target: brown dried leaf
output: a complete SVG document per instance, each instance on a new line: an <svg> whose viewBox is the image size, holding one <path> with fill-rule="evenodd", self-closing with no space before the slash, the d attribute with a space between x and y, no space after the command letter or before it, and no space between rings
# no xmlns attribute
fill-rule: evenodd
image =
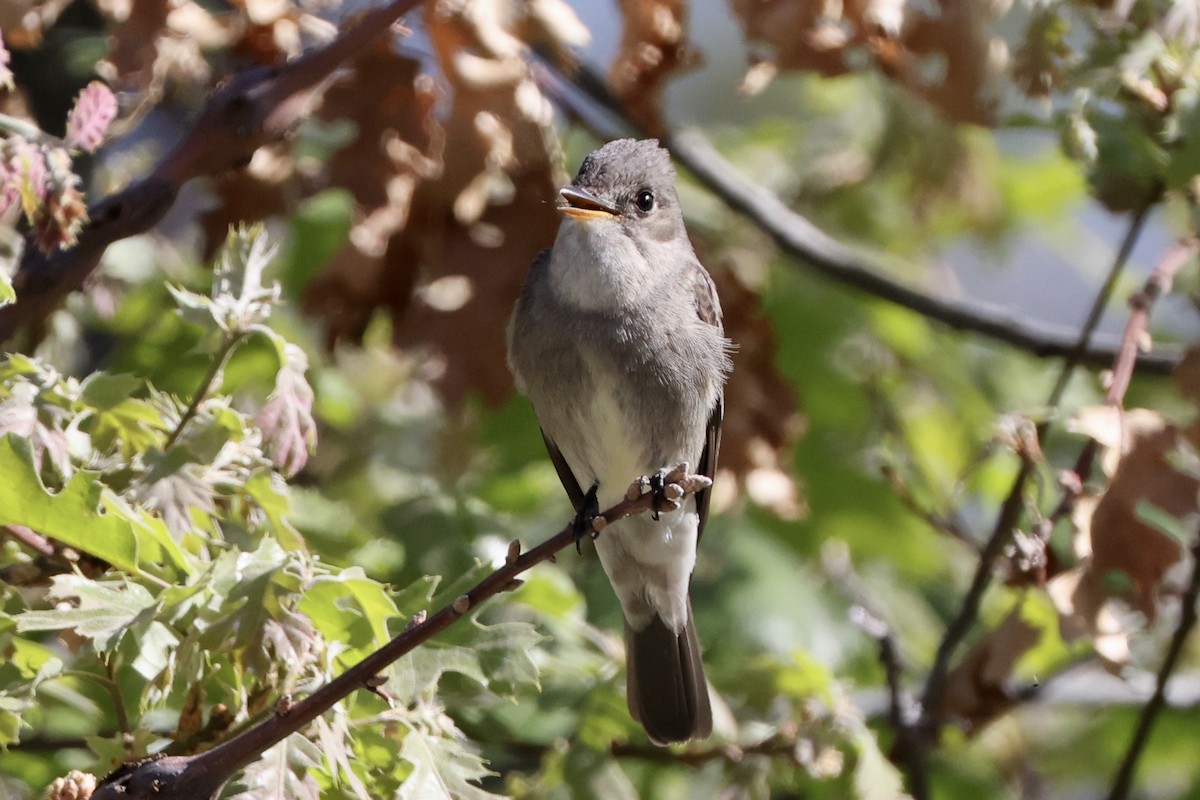
<svg viewBox="0 0 1200 800"><path fill-rule="evenodd" d="M1133 584L1136 607L1151 620L1155 619L1158 588L1168 570L1179 562L1183 551L1179 542L1142 518L1140 508L1144 503L1179 519L1200 512L1200 481L1180 471L1172 461L1180 446L1195 446L1200 439L1200 429L1194 426L1182 432L1155 412L1139 408L1124 412L1107 406L1078 411L1069 428L1088 434L1106 448L1103 465L1111 480L1094 505L1083 503L1073 516L1079 553L1091 555L1090 569L1100 576L1114 570L1126 574Z"/></svg>
<svg viewBox="0 0 1200 800"><path fill-rule="evenodd" d="M939 109L952 121L988 124L993 120L996 101L994 82L1007 62L1007 51L1002 39L991 35L990 28L1003 5L987 0L936 0L932 3L910 3L900 0L732 0L748 41L764 44L772 55L755 57L743 89L762 89L777 70L812 70L829 77L862 70L865 53L871 66Z"/></svg>
<svg viewBox="0 0 1200 800"><path fill-rule="evenodd" d="M154 103L161 97L168 84L192 94L198 101L206 94L213 80L211 67L203 52L228 45L232 38L231 29L198 4L189 0L139 0L126 6L119 3L106 3L101 10L110 15L115 23L110 26L109 51L101 71L104 78L125 91L147 93L141 102Z"/></svg>
<svg viewBox="0 0 1200 800"><path fill-rule="evenodd" d="M686 41L686 18L687 4L682 0L619 0L624 24L621 45L608 72L608 83L613 93L625 106L633 118L652 134L661 134L665 128L662 116L662 92L667 80L676 72L696 67L700 60L699 53Z"/></svg>
<svg viewBox="0 0 1200 800"><path fill-rule="evenodd" d="M1107 670L1118 675L1131 660L1129 641L1133 631L1128 622L1129 614L1105 587L1101 576L1086 566L1059 573L1047 583L1046 588L1049 596L1059 613L1059 629L1062 639L1069 643L1085 635L1090 636L1092 647Z"/></svg>
<svg viewBox="0 0 1200 800"><path fill-rule="evenodd" d="M55 24L60 14L71 4L71 0L10 0L0 4L0 29L8 46L14 49L34 48L41 45L44 32Z"/></svg>
<svg viewBox="0 0 1200 800"><path fill-rule="evenodd" d="M344 339L357 340L365 329L373 310L379 307L405 308L416 278L415 270L405 275L392 273L386 264L393 238L409 222L413 196L421 181L435 178L440 165L441 133L430 115L437 96L429 79L421 75L418 61L395 53L386 39L360 54L351 66L326 92L319 114L326 119L353 119L358 134L329 158L326 181L331 185L348 189L358 205L349 239L306 293L305 310L324 318L328 344Z"/></svg>
<svg viewBox="0 0 1200 800"><path fill-rule="evenodd" d="M302 187L297 186L295 163L290 153L290 143L259 148L245 168L224 173L211 179L208 188L212 195L212 203L199 219L204 238L202 260L209 263L218 249L225 241L231 226L241 223L256 222L286 211L302 192Z"/></svg>
<svg viewBox="0 0 1200 800"><path fill-rule="evenodd" d="M799 519L807 515L807 505L790 464L794 445L804 431L805 422L797 407L795 392L791 384L776 368L777 343L774 329L762 311L759 295L743 283L732 265L708 254L709 246L699 237L695 237L700 259L710 267L722 305L726 336L732 340L737 348L733 355L734 369L725 388L725 418L723 426L719 470L736 476L737 481L717 480L714 501L719 509L734 499L727 488L738 484L750 499L785 519Z"/></svg>
<svg viewBox="0 0 1200 800"><path fill-rule="evenodd" d="M1014 704L1014 699L1007 687L1009 677L1020 658L1040 641L1043 631L1023 621L1019 609L1015 609L996 627L975 644L956 667L947 676L939 717L963 724L968 735L974 735L989 723L1006 712Z"/></svg>
<svg viewBox="0 0 1200 800"><path fill-rule="evenodd" d="M519 5L506 0L482 0L473 3L435 2L427 9L426 23L444 75L453 93L443 131L426 134L429 148L413 146L414 136L401 131L389 153L400 157L414 179L409 185L392 181L378 197L399 198L408 203L378 206L382 218L367 217L350 235L358 253L346 252L309 293L309 302L333 323L332 337L361 333L373 308L384 307L392 311L394 339L399 346L424 350L445 400L456 404L469 392L479 392L488 403L499 403L509 395L512 385L505 358L504 329L528 269L536 254L551 243L558 224L552 201L564 180L551 107L531 78L522 56L525 45L516 35L520 22ZM440 173L434 157L447 154ZM407 119L426 119L410 112Z"/></svg>

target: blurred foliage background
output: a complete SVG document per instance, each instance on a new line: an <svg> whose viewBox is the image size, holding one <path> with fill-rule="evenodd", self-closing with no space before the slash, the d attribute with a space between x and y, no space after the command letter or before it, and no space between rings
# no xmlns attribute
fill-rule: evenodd
<svg viewBox="0 0 1200 800"><path fill-rule="evenodd" d="M370 4L329 0L15 0L0 9L9 87L3 94L3 293L10 336L0 374L0 797L34 797L75 769L101 777L121 762L155 752L197 753L338 673L502 560L512 538L532 546L571 517L526 400L514 394L504 358L504 326L530 261L554 240L556 191L606 136L701 131L736 171L863 256L885 278L933 297L971 300L1075 339L1093 305L1102 310L1095 341L1116 353L1133 294L1154 312L1134 343L1177 359L1197 333L1194 233L1200 154L1200 12L1192 0L845 0L621 1L429 0L331 76L288 133L233 169L197 170L168 197L147 194L158 223L105 249L98 268L53 312L30 312L39 264L72 251L84 205L146 175L204 122L199 108L229 78L330 45ZM1135 772L1138 797L1200 798L1199 656L1180 608L1195 602L1197 372L1189 356L1174 376L1138 373L1126 393L1111 394L1113 374L940 325L888 295L829 280L727 204L709 182L680 170L681 195L694 243L718 284L736 353L721 469L692 592L717 714L714 739L667 751L650 746L624 709L619 610L591 549L566 554L391 669L385 698L361 691L307 732L282 744L225 789L228 797L960 797L1081 798L1108 794L1168 651L1178 650L1167 693ZM99 78L117 102L103 146L77 132L104 115L75 97ZM620 115L601 110L590 75L602 75ZM991 580L975 609L965 598L976 574Z"/></svg>

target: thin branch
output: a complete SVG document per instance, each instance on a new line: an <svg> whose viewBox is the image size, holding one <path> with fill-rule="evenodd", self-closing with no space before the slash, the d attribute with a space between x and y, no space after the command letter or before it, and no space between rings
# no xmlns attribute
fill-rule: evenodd
<svg viewBox="0 0 1200 800"><path fill-rule="evenodd" d="M1035 472L1036 464L1027 454L1022 454L1021 465L999 513L992 531L980 555L970 587L957 614L948 626L937 649L934 662L926 681L922 702L923 751L936 740L941 725L940 710L951 660L958 647L974 625L985 594L991 583L996 563L1006 548L1023 511L1025 486ZM1092 336L1141 231L1148 213L1147 207L1134 214L1106 279L1095 299L1074 346L1068 353L1046 404L1051 410L1058 406L1074 372L1085 356ZM1037 440L1044 440L1048 424L1044 422L1038 425ZM918 800L928 795L913 795Z"/></svg>
<svg viewBox="0 0 1200 800"><path fill-rule="evenodd" d="M697 130L669 133L663 141L679 164L685 167L708 191L774 239L781 249L827 278L911 310L954 329L978 333L1042 357L1072 356L1079 346L1073 331L1066 327L1024 319L994 305L929 295L887 277L889 269L879 257L861 252L830 237L768 190L743 177ZM549 62L534 62L534 75L546 92L600 138L609 139L628 134L646 135L608 92L595 71L583 66L573 80L566 78ZM1111 365L1120 345L1113 337L1098 337L1100 344L1089 342L1080 355L1083 361L1098 365ZM1137 370L1154 374L1168 374L1179 360L1178 352L1140 355Z"/></svg>
<svg viewBox="0 0 1200 800"><path fill-rule="evenodd" d="M1137 356L1148 334L1149 315L1158 298L1169 292L1176 274L1200 249L1200 240L1189 238L1174 244L1160 260L1140 291L1131 296L1129 300L1131 311L1122 338L1121 346L1112 371L1112 378L1106 397L1107 404L1117 407L1121 406L1135 367Z"/></svg>
<svg viewBox="0 0 1200 800"><path fill-rule="evenodd" d="M52 541L26 527L17 525L0 526L0 532L14 539L36 553L45 558L55 558L60 554Z"/></svg>
<svg viewBox="0 0 1200 800"><path fill-rule="evenodd" d="M880 467L880 473L896 498L910 513L927 524L932 529L963 543L978 552L978 544L966 533L965 528L955 514L943 515L927 507L918 500L908 485L901 476L897 468L889 464L885 464Z"/></svg>
<svg viewBox="0 0 1200 800"><path fill-rule="evenodd" d="M417 620L396 637L305 699L293 704L279 707L268 719L199 755L153 758L123 766L103 780L92 800L147 800L169 796L173 800L210 800L233 775L258 759L268 748L301 729L356 690L376 687L380 671L457 621L491 597L519 586L519 575L576 542L578 534L571 523L549 539L523 554L518 541L511 542L506 563L436 613ZM641 481L633 483L626 498L592 520L592 530L599 535L608 524L651 509L653 495L640 493ZM712 485L707 477L687 474L687 464L677 466L667 477L669 497L677 499Z"/></svg>
<svg viewBox="0 0 1200 800"><path fill-rule="evenodd" d="M1121 346L1111 373L1112 377L1106 395L1106 404L1115 408L1121 408L1135 368L1137 355L1148 332L1149 315L1158 298L1169 291L1175 275L1200 247L1200 240L1189 238L1176 244L1164 255L1139 292L1132 295L1129 300L1131 312L1123 332ZM1071 513L1090 474L1099 449L1099 443L1094 439L1089 439L1082 448L1073 467L1060 482L1063 492L1059 502L1053 511L1035 529L1042 540L1047 542L1055 525Z"/></svg>
<svg viewBox="0 0 1200 800"><path fill-rule="evenodd" d="M1192 570L1190 582L1183 596L1180 617L1165 658L1157 674L1155 692L1143 708L1128 749L1114 780L1107 800L1125 800L1129 795L1135 774L1137 763L1146 746L1158 715L1166 704L1166 686L1177 664L1187 639L1197 622L1197 602L1200 597L1200 540L1192 545Z"/></svg>
<svg viewBox="0 0 1200 800"><path fill-rule="evenodd" d="M851 562L847 548L843 547L824 547L821 552L821 566L833 585L851 604L850 618L854 625L876 641L878 648L878 659L884 670L887 689L887 720L894 733L894 742L888 757L908 774L908 788L915 798L928 796L928 776L920 750L922 745L913 712L913 699L903 684L904 667L893 631L882 615L872 609L861 581Z"/></svg>
<svg viewBox="0 0 1200 800"><path fill-rule="evenodd" d="M212 358L209 370L203 378L192 399L176 426L172 430L163 446L163 452L169 451L176 443L189 422L194 418L203 402L213 389L213 385L218 381L231 356L241 342L245 341L249 334L246 331L226 334L216 355Z"/></svg>

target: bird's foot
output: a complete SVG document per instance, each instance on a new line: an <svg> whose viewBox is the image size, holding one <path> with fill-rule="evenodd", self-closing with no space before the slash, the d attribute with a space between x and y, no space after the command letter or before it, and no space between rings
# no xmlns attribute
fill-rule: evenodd
<svg viewBox="0 0 1200 800"><path fill-rule="evenodd" d="M594 483L586 494L583 501L572 524L575 535L576 552L581 554L581 542L584 536L588 535L593 541L597 538L598 534L594 523L599 514L598 493L598 484Z"/></svg>

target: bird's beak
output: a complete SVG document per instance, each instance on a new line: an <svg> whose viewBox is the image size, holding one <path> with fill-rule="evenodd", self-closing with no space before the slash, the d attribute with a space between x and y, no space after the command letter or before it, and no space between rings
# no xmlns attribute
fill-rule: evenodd
<svg viewBox="0 0 1200 800"><path fill-rule="evenodd" d="M609 219L619 215L619 209L613 205L586 191L574 186L566 186L559 192L561 200L557 207L558 211L568 217L582 220Z"/></svg>

